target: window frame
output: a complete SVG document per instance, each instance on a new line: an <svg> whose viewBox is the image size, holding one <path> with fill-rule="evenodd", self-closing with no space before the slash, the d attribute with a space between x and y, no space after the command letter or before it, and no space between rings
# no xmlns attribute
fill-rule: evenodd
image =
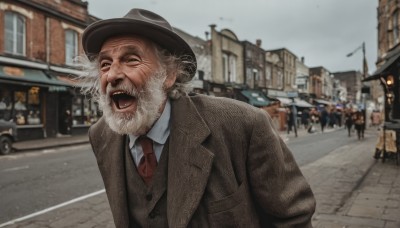
<svg viewBox="0 0 400 228"><path fill-rule="evenodd" d="M5 11L4 16L4 52L7 53L17 55L25 56L26 54L26 17L16 12L12 11ZM11 41L12 46L10 50L7 44L7 41ZM11 29L9 29L8 22L12 23L11 24ZM21 27L22 31L20 32L18 31ZM11 37L11 39L8 39L9 34ZM9 18L11 19L9 22Z"/></svg>
<svg viewBox="0 0 400 228"><path fill-rule="evenodd" d="M74 60L74 59L78 54L78 42L79 37L78 32L72 29L66 29L65 32L65 64L68 65L75 65ZM72 40L70 40L69 35L72 37Z"/></svg>

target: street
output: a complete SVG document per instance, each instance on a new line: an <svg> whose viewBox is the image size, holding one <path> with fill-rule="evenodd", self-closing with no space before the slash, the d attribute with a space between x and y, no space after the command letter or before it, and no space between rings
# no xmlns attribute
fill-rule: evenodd
<svg viewBox="0 0 400 228"><path fill-rule="evenodd" d="M88 144L84 146L77 146L58 149L21 153L16 153L12 155L0 157L0 200L1 204L0 211L0 224L10 220L30 214L35 212L93 192L103 188L103 184L93 155Z"/></svg>
<svg viewBox="0 0 400 228"><path fill-rule="evenodd" d="M334 130L328 129L323 133L319 132L312 134L303 133L303 135L296 138L292 137L287 143L288 146L291 150L299 166L303 166L313 162L322 157L341 146L354 143L359 143L354 132L352 137L347 137L347 133L344 128ZM301 129L300 131L305 131Z"/></svg>
<svg viewBox="0 0 400 228"><path fill-rule="evenodd" d="M114 227L106 196L103 190L103 186L94 157L89 146L85 144L80 146L66 147L58 149L19 153L0 158L0 199L2 207L0 209L0 227L8 227L12 228L23 227L97 227L101 228ZM377 130L371 128L366 133L365 140L357 140L356 136L349 137L344 129L330 129L323 133L309 134L303 131L296 139L292 134L286 143L293 153L303 173L309 181L317 200L317 210L313 219L314 227L343 227L348 224L353 225L348 227L398 227L399 224L396 215L399 210L399 201L392 198L398 194L399 188L394 181L388 186L382 187L376 172L371 171L372 179L377 182L373 184L378 189L365 185L366 189L379 192L383 188L387 194L382 201L382 194L378 195L379 199L379 213L374 210L377 206L371 205L375 200L369 201L362 192L362 186L371 182L369 179L363 182L376 161L372 159L373 147L376 140ZM399 174L398 169L389 161L385 164L378 162L377 166L386 166L394 177ZM382 220L382 214L388 220ZM368 198L374 194L367 193Z"/></svg>

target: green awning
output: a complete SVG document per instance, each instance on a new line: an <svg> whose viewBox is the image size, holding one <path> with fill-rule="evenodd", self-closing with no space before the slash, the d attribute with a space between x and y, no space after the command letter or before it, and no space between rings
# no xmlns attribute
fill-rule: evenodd
<svg viewBox="0 0 400 228"><path fill-rule="evenodd" d="M248 99L248 103L254 106L261 107L267 106L270 104L270 100L260 91L254 90L242 90L241 93Z"/></svg>
<svg viewBox="0 0 400 228"><path fill-rule="evenodd" d="M50 87L52 91L66 91L66 86L70 86L68 84L46 74L41 70L26 68L20 67L8 66L0 65L0 81L7 82L13 84L33 85L38 86L46 87Z"/></svg>

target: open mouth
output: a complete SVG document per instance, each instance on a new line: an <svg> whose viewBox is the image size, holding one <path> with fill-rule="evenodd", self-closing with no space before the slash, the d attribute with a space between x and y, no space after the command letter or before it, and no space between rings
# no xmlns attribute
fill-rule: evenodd
<svg viewBox="0 0 400 228"><path fill-rule="evenodd" d="M116 107L121 110L121 109L125 109L129 107L135 103L136 97L129 94L123 91L115 91L117 92L113 92L110 96Z"/></svg>

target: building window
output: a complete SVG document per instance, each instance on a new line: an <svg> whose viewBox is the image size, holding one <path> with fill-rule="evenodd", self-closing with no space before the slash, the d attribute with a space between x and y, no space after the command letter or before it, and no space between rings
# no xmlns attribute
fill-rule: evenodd
<svg viewBox="0 0 400 228"><path fill-rule="evenodd" d="M25 20L24 16L21 15L13 12L7 11L6 13L5 11L4 22L4 29L5 27L4 36L4 42L5 52L18 55L25 55L25 48L26 35Z"/></svg>
<svg viewBox="0 0 400 228"><path fill-rule="evenodd" d="M93 100L86 97L82 95L78 95L73 98L72 110L73 126L86 125L91 125L91 124L96 122L100 116L101 115L99 111L98 106Z"/></svg>
<svg viewBox="0 0 400 228"><path fill-rule="evenodd" d="M74 59L78 54L78 34L76 31L72 30L66 30L65 33L65 61L67 65L73 65L74 63Z"/></svg>
<svg viewBox="0 0 400 228"><path fill-rule="evenodd" d="M223 53L223 73L224 79L226 83L231 83L236 82L236 56L232 55L229 55L225 53Z"/></svg>
<svg viewBox="0 0 400 228"><path fill-rule="evenodd" d="M223 74L225 82L228 82L229 78L229 71L228 56L227 54L223 53L223 65L222 63L223 67L222 65L223 69Z"/></svg>
<svg viewBox="0 0 400 228"><path fill-rule="evenodd" d="M3 120L8 121L12 119L11 115L12 109L12 102L10 90L8 88L1 86L0 89L0 120Z"/></svg>
<svg viewBox="0 0 400 228"><path fill-rule="evenodd" d="M281 89L283 86L283 76L281 71L278 71L277 76L277 87Z"/></svg>
<svg viewBox="0 0 400 228"><path fill-rule="evenodd" d="M248 49L246 51L246 55L247 59L251 59L252 57L252 50Z"/></svg>
<svg viewBox="0 0 400 228"><path fill-rule="evenodd" d="M231 55L229 59L230 71L230 82L236 82L236 56Z"/></svg>
<svg viewBox="0 0 400 228"><path fill-rule="evenodd" d="M40 88L35 86L29 87L10 89L5 86L0 86L0 119L14 122L18 125L37 125L42 123L41 114L40 115L41 105L40 99L41 97L40 92Z"/></svg>

